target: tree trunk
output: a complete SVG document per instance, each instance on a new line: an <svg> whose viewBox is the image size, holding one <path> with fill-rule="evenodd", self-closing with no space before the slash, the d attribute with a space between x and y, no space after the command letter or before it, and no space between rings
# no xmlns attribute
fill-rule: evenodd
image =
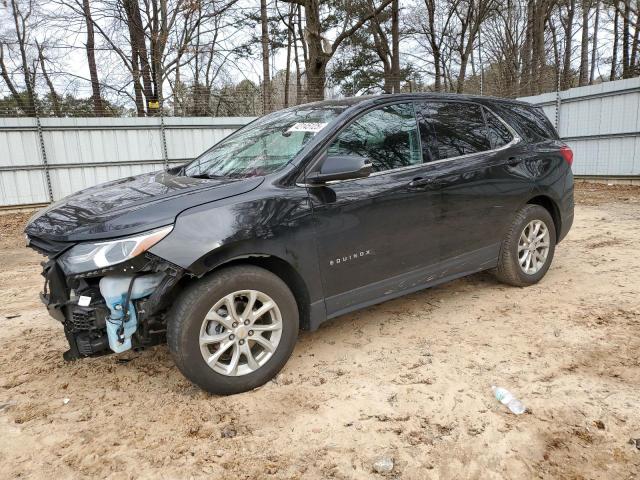
<svg viewBox="0 0 640 480"><path fill-rule="evenodd" d="M456 93L464 93L464 86L466 73L466 69L468 62L469 54L465 52L461 55L460 61L460 65L457 83Z"/></svg>
<svg viewBox="0 0 640 480"><path fill-rule="evenodd" d="M524 43L522 49L522 64L520 86L520 94L527 95L531 93L531 74L532 70L531 66L532 58L532 52L534 21L534 8L535 4L533 0L529 0L527 7L525 37Z"/></svg>
<svg viewBox="0 0 640 480"><path fill-rule="evenodd" d="M92 17L89 0L83 0L83 8L87 32L86 51L92 91L92 99L94 107L94 114L97 116L105 114L101 97L95 55L94 27Z"/></svg>
<svg viewBox="0 0 640 480"><path fill-rule="evenodd" d="M182 108L182 96L181 77L180 62L181 56L178 56L176 69L175 72L174 84L173 93L173 116L180 116Z"/></svg>
<svg viewBox="0 0 640 480"><path fill-rule="evenodd" d="M631 11L630 0L625 0L624 3L623 22L622 43L622 78L625 79L631 77L629 44L630 30L630 21Z"/></svg>
<svg viewBox="0 0 640 480"><path fill-rule="evenodd" d="M632 42L630 63L631 75L634 76L640 75L640 63L637 63L638 52L640 39L640 3L639 7L636 11L636 17L635 30Z"/></svg>
<svg viewBox="0 0 640 480"><path fill-rule="evenodd" d="M400 63L399 40L399 0L394 0L392 4L392 24L391 28L392 42L392 77L393 93L400 93Z"/></svg>
<svg viewBox="0 0 640 480"><path fill-rule="evenodd" d="M142 86L140 84L140 73L138 60L138 56L137 52L133 49L131 59L132 69L132 73L134 92L137 115L140 117L145 117L146 111L144 103Z"/></svg>
<svg viewBox="0 0 640 480"><path fill-rule="evenodd" d="M434 90L438 92L442 91L441 55L440 46L436 39L435 16L435 0L430 0L425 2L428 15L428 39L431 47L434 66Z"/></svg>
<svg viewBox="0 0 640 480"><path fill-rule="evenodd" d="M302 46L303 60L306 73L309 63L308 58L308 52L306 40L304 36L302 25L302 7L298 4L297 13L297 25L300 42ZM298 75L297 78L297 90L296 101L298 105L303 103L306 93L302 87L302 69L301 71L297 52L296 55L296 62ZM297 51L297 42L296 44L296 53Z"/></svg>
<svg viewBox="0 0 640 480"><path fill-rule="evenodd" d="M556 26L549 19L549 29L551 33L552 43L554 58L554 63L556 71L556 75L559 76L560 74L560 56L558 43Z"/></svg>
<svg viewBox="0 0 640 480"><path fill-rule="evenodd" d="M306 1L305 11L306 19L306 30L308 37L306 40L308 56L307 75L307 101L318 101L324 99L324 91L326 75L326 65L327 61L323 50L321 34L322 30L319 5L315 0Z"/></svg>
<svg viewBox="0 0 640 480"><path fill-rule="evenodd" d="M567 16L567 22L565 28L565 46L563 67L562 88L563 90L571 88L572 79L571 76L571 53L572 45L573 25L575 10L575 0L570 0Z"/></svg>
<svg viewBox="0 0 640 480"><path fill-rule="evenodd" d="M300 66L299 56L298 49L298 42L295 28L294 26L292 34L293 38L294 54L294 60L296 71L296 105L300 105L303 101L303 97L302 80L301 81L302 74ZM298 7L296 15L299 15L300 11L300 7ZM293 20L292 23L293 26Z"/></svg>
<svg viewBox="0 0 640 480"><path fill-rule="evenodd" d="M59 102L59 97L51 80L46 68L45 60L43 51L44 49L36 40L36 46L38 50L38 57L44 79L49 89L51 98L52 106L54 113L56 117L63 117Z"/></svg>
<svg viewBox="0 0 640 480"><path fill-rule="evenodd" d="M440 53L439 49L435 49L437 50L432 50L434 66L434 89L437 93L442 91L442 83L441 62Z"/></svg>
<svg viewBox="0 0 640 480"><path fill-rule="evenodd" d="M17 89L12 80L9 72L4 61L4 45L0 41L0 73L7 86L13 97L18 107L27 115L29 115L29 109L27 105L24 101Z"/></svg>
<svg viewBox="0 0 640 480"><path fill-rule="evenodd" d="M596 64L596 57L598 42L599 13L600 11L600 2L601 1L597 0L595 7L595 14L593 31L593 35L591 57L591 66L589 78L589 85L593 85L594 81Z"/></svg>
<svg viewBox="0 0 640 480"><path fill-rule="evenodd" d="M268 24L267 5L266 0L261 0L261 34L262 54L263 76L263 114L269 113L271 110L271 98L270 79L269 56L269 39Z"/></svg>
<svg viewBox="0 0 640 480"><path fill-rule="evenodd" d="M326 76L326 63L322 54L316 58L316 61L311 61L307 73L307 101L317 101L324 100L324 92ZM311 46L310 49L310 58L314 59Z"/></svg>
<svg viewBox="0 0 640 480"><path fill-rule="evenodd" d="M534 78L532 93L537 94L541 93L543 89L544 70L546 65L544 29L547 12L546 4L544 0L538 0L535 11L534 26L534 48L532 66L532 75Z"/></svg>
<svg viewBox="0 0 640 480"><path fill-rule="evenodd" d="M393 75L391 68L386 65L383 65L383 71L384 69L383 78L383 93L393 93L394 84ZM355 94L355 92L352 93Z"/></svg>
<svg viewBox="0 0 640 480"><path fill-rule="evenodd" d="M289 98L291 67L292 36L292 21L293 9L294 5L291 5L287 24L287 46L286 65L285 74L284 97L284 108L287 108L289 105Z"/></svg>
<svg viewBox="0 0 640 480"><path fill-rule="evenodd" d="M153 89L152 74L146 44L146 37L137 0L125 0L124 4L126 13L132 51L136 53L136 60L138 71L138 79L142 81L142 92L146 100L147 111L149 111L149 105L153 102L158 102L157 96Z"/></svg>
<svg viewBox="0 0 640 480"><path fill-rule="evenodd" d="M618 38L619 30L618 23L619 25L619 9L615 8L614 20L613 31L613 39L612 54L611 67L609 79L610 81L614 81L616 78L616 74L617 58L619 42Z"/></svg>
<svg viewBox="0 0 640 480"><path fill-rule="evenodd" d="M589 27L588 23L589 19L590 5L588 1L584 0L582 2L582 24L580 68L579 73L579 86L583 86L587 85L589 68L588 59Z"/></svg>

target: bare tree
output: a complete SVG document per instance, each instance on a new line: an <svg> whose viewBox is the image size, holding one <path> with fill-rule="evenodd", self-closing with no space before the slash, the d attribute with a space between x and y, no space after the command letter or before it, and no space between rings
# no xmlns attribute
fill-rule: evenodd
<svg viewBox="0 0 640 480"><path fill-rule="evenodd" d="M599 23L600 5L600 1L596 0L595 9L595 16L594 21L592 42L591 59L591 67L589 77L589 85L592 85L594 82L596 66L596 57L598 46L598 31Z"/></svg>
<svg viewBox="0 0 640 480"><path fill-rule="evenodd" d="M383 13L373 16L370 21L366 33L367 37L372 37L373 41L371 47L382 63L384 83L383 90L388 93L396 93L400 92L400 63L399 40L400 35L399 26L399 6L397 0L393 0L390 14L386 15ZM375 8L372 0L368 0L367 6L370 11ZM390 28L386 27L390 22Z"/></svg>
<svg viewBox="0 0 640 480"><path fill-rule="evenodd" d="M263 76L263 113L269 113L271 106L271 93L269 59L269 47L270 43L268 25L267 2L266 0L261 0L261 6L260 10L261 14L261 38L262 54Z"/></svg>
<svg viewBox="0 0 640 480"><path fill-rule="evenodd" d="M399 0L394 0L392 3L391 26L392 45L391 56L391 69L393 92L398 93L400 92L400 33L399 4Z"/></svg>
<svg viewBox="0 0 640 480"><path fill-rule="evenodd" d="M172 108L175 115L207 115L264 111L324 98L326 86L337 86L342 93L387 92L430 90L485 93L511 96L535 94L555 89L559 80L562 88L640 75L640 18L637 0L406 0L351 0L347 2L324 2L310 0L261 0L259 15L255 6L249 19L244 5L234 0L3 0L6 13L0 27L0 93L5 94L5 111L32 115L38 108L41 114L68 115L75 95L84 114L100 114L113 111L114 101L138 115L154 115ZM262 66L256 60L256 37L250 33L259 21ZM82 52L87 64L71 68L74 48ZM281 71L274 71L273 52L281 52L286 62ZM610 66L610 72L603 78L598 74ZM482 31L482 57L478 50ZM77 94L84 86L88 94ZM278 4L287 6L280 14Z"/></svg>
<svg viewBox="0 0 640 480"><path fill-rule="evenodd" d="M95 53L95 36L93 20L91 11L90 0L82 0L82 10L84 17L87 33L87 40L85 44L88 66L91 82L92 98L95 114L100 115L104 113L103 104L100 91L100 85L98 77Z"/></svg>
<svg viewBox="0 0 640 480"><path fill-rule="evenodd" d="M435 0L424 0L426 11L426 21L422 21L422 15L418 26L414 28L418 34L423 35L426 39L428 47L427 49L431 55L433 68L434 86L435 91L443 91L443 86L444 78L443 51L445 40L450 34L450 27L460 0L454 0L444 8Z"/></svg>
<svg viewBox="0 0 640 480"><path fill-rule="evenodd" d="M10 0L9 4L10 14L13 25L13 32L16 44L12 45L6 40L2 40L0 44L0 70L2 77L20 109L27 115L34 115L36 111L34 88L35 84L35 67L30 67L30 59L27 52L30 41L29 31L36 4L34 0L30 0L23 2L16 0ZM13 47L17 47L17 55L16 62L19 74L22 78L27 98L20 96L19 87L13 79L10 73L8 56Z"/></svg>
<svg viewBox="0 0 640 480"><path fill-rule="evenodd" d="M636 0L635 7L632 11L635 15L634 32L632 36L632 40L630 62L630 73L632 76L636 76L640 75L640 58L638 58L639 47L640 37L640 3Z"/></svg>
<svg viewBox="0 0 640 480"><path fill-rule="evenodd" d="M479 29L488 16L491 10L495 6L494 0L463 0L455 7L455 12L459 22L459 33L457 37L456 47L459 54L460 65L458 73L456 92L463 93L467 66L476 41Z"/></svg>
<svg viewBox="0 0 640 480"><path fill-rule="evenodd" d="M565 5L560 4L560 14L561 22L564 32L564 51L563 70L561 84L563 89L567 89L571 87L572 81L571 63L573 32L575 12L576 7L575 0L565 0ZM562 13L566 7L566 14Z"/></svg>
<svg viewBox="0 0 640 480"><path fill-rule="evenodd" d="M617 7L614 7L613 33L613 42L611 62L611 67L610 71L609 80L612 81L616 79L616 73L618 53L619 43L619 11Z"/></svg>
<svg viewBox="0 0 640 480"><path fill-rule="evenodd" d="M316 0L284 0L288 3L294 3L304 8L306 24L302 40L308 55L306 66L307 88L307 95L310 100L324 100L324 91L326 80L326 71L327 65L341 44L363 26L366 22L386 8L394 0L383 0L379 6L366 14L354 19L352 11L345 11L345 20L335 40L331 42L327 38L327 32L322 21L320 3Z"/></svg>
<svg viewBox="0 0 640 480"><path fill-rule="evenodd" d="M580 64L579 77L579 86L587 85L588 81L589 69L589 17L591 6L590 0L582 0L582 24Z"/></svg>
<svg viewBox="0 0 640 480"><path fill-rule="evenodd" d="M41 70L44 79L49 90L51 99L52 107L54 114L58 117L63 117L62 111L60 107L59 96L47 70L46 64L45 47L37 41L35 43L37 49L38 55L38 60Z"/></svg>

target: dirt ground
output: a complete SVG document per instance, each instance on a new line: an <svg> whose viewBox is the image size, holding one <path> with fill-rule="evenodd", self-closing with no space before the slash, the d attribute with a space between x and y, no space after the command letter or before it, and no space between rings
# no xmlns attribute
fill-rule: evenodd
<svg viewBox="0 0 640 480"><path fill-rule="evenodd" d="M165 345L141 353L64 363L60 355L66 348L62 327L47 316L37 297L40 289L39 256L24 248L21 231L26 215L4 215L0 220L0 478L237 478L383 478L372 465L383 456L394 460L393 470L384 476L404 479L491 478L640 478L640 450L628 441L640 437L640 187L582 184L577 187L576 223L566 240L559 245L552 267L543 282L525 290L501 285L485 272L331 321L316 332L302 334L293 356L276 380L253 392L229 397L211 397L190 384L176 369ZM492 383L511 389L531 411L517 417L492 398Z"/></svg>

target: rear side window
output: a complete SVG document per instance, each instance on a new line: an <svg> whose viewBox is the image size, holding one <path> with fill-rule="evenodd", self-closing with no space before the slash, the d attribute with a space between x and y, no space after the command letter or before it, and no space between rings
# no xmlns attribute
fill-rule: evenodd
<svg viewBox="0 0 640 480"><path fill-rule="evenodd" d="M459 102L421 102L416 104L418 120L422 142L424 163L485 151L492 148L486 133L485 121L480 106L472 104Z"/></svg>
<svg viewBox="0 0 640 480"><path fill-rule="evenodd" d="M539 107L533 106L514 104L500 104L495 107L500 110L497 112L526 139L530 141L538 141L550 139L554 140L559 138L554 127L544 113Z"/></svg>
<svg viewBox="0 0 640 480"><path fill-rule="evenodd" d="M483 111L485 116L486 128L486 133L492 149L500 148L512 141L513 137L509 130L501 120L493 113L485 108Z"/></svg>
<svg viewBox="0 0 640 480"><path fill-rule="evenodd" d="M328 148L328 155L357 155L366 157L371 161L374 171L383 171L422 163L418 133L413 105L408 103L390 105L368 112L357 119L339 134L337 138Z"/></svg>

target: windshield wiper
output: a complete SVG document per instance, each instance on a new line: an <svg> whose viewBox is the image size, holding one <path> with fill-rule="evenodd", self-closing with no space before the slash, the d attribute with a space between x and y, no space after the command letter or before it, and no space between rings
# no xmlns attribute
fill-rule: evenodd
<svg viewBox="0 0 640 480"><path fill-rule="evenodd" d="M200 174L188 175L192 178L213 179L216 179L225 178L225 176L219 175L215 175L203 173Z"/></svg>

